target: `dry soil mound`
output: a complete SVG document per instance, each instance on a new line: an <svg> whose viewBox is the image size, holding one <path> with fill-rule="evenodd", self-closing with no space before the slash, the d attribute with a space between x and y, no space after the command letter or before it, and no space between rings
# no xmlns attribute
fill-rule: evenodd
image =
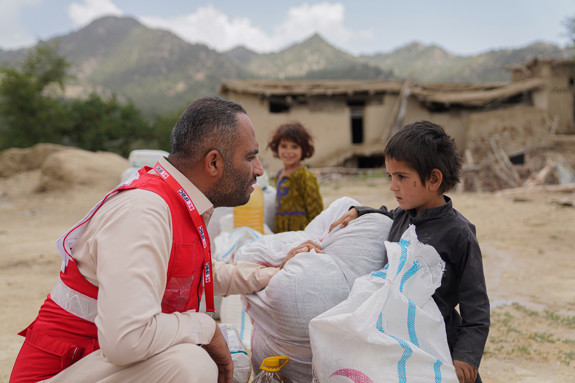
<svg viewBox="0 0 575 383"><path fill-rule="evenodd" d="M38 192L66 190L79 186L104 188L111 189L120 183L122 171L129 167L129 161L126 159L116 154L107 152L91 152L83 150L71 148L67 148L53 153L47 157L41 167L41 177L37 189Z"/></svg>
<svg viewBox="0 0 575 383"><path fill-rule="evenodd" d="M9 148L0 153L0 177L8 178L19 174L40 168L48 156L56 152L68 148L62 145L41 143L28 148Z"/></svg>

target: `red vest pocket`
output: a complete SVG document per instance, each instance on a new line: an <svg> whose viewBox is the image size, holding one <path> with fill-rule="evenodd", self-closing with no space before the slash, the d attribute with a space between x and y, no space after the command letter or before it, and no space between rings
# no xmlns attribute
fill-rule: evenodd
<svg viewBox="0 0 575 383"><path fill-rule="evenodd" d="M202 292L202 275L204 259L203 247L200 240L190 244L175 244L170 261L167 284L162 301L162 311L168 313L178 311L180 312L198 308L200 299Z"/></svg>
<svg viewBox="0 0 575 383"><path fill-rule="evenodd" d="M10 382L34 382L50 378L87 355L99 348L97 340L86 336L84 341L64 341L65 337L55 337L34 330L34 322L29 327L18 334L26 337L15 364L11 375Z"/></svg>

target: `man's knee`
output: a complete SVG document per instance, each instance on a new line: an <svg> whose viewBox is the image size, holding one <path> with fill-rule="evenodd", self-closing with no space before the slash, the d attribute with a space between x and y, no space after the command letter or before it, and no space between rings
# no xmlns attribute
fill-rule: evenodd
<svg viewBox="0 0 575 383"><path fill-rule="evenodd" d="M167 374L171 376L169 381L178 382L196 382L200 383L209 382L217 382L218 374L218 370L216 365L209 355L202 347L191 344L178 344L157 355L161 361L158 361Z"/></svg>
<svg viewBox="0 0 575 383"><path fill-rule="evenodd" d="M218 370L215 363L202 347L191 344L178 344L144 361L128 366L118 366L107 362L100 349L87 356L64 370L59 374L48 380L52 383L67 382L100 382L115 383L148 381L152 382L195 383L206 383L217 382Z"/></svg>

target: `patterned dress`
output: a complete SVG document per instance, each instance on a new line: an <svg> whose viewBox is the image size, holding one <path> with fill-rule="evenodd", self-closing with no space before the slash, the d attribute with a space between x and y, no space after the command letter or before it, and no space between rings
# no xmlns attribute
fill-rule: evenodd
<svg viewBox="0 0 575 383"><path fill-rule="evenodd" d="M274 233L303 230L313 219L323 211L323 201L321 196L317 179L307 168L302 167L292 173L279 179L281 170L277 173L276 180L276 212L274 224Z"/></svg>

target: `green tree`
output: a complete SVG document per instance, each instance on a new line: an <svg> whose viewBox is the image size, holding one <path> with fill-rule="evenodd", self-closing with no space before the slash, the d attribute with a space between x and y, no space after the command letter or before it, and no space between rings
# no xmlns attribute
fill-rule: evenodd
<svg viewBox="0 0 575 383"><path fill-rule="evenodd" d="M97 150L110 151L125 156L133 149L143 146L151 137L150 123L142 117L141 113L131 102L124 104L120 103L115 95L106 100L93 93L85 100L74 100L68 105L71 122L63 140L65 144L76 146L89 150Z"/></svg>
<svg viewBox="0 0 575 383"><path fill-rule="evenodd" d="M66 128L68 122L65 109L59 97L55 95L57 89L63 90L69 64L64 57L59 55L57 45L44 42L40 42L30 53L22 64L20 69L10 66L0 68L0 148L29 146L39 142L58 142L62 131Z"/></svg>
<svg viewBox="0 0 575 383"><path fill-rule="evenodd" d="M0 69L0 150L11 147L26 147L41 142L50 142L79 147L83 149L109 151L125 156L133 149L144 148L169 150L170 145L169 139L171 128L179 116L173 115L163 116L157 119L153 126L131 102L121 102L116 95L104 99L94 92L85 99L67 99L61 96L64 91L70 65L65 58L59 55L57 45L41 42L30 53L19 67L4 67Z"/></svg>
<svg viewBox="0 0 575 383"><path fill-rule="evenodd" d="M179 118L183 108L182 110L167 114L157 117L151 127L151 132L150 139L147 146L151 149L157 149L164 150L170 152L171 150L171 142L170 144L171 131L173 127Z"/></svg>

